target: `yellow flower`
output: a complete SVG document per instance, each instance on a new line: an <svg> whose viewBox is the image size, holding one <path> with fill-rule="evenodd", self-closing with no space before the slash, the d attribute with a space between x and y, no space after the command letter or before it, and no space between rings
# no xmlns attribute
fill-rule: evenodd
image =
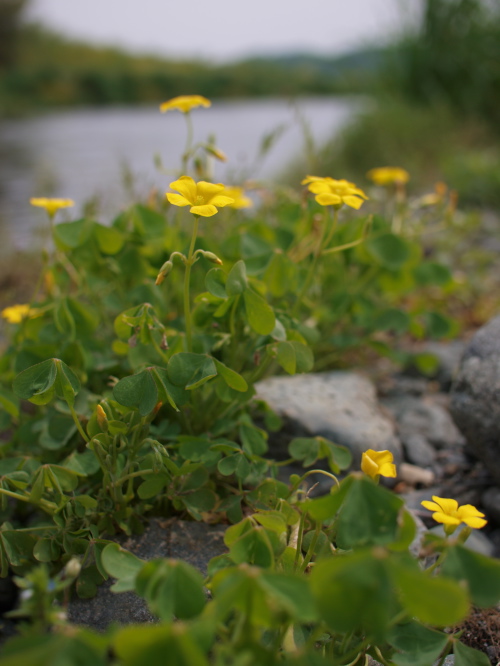
<svg viewBox="0 0 500 666"><path fill-rule="evenodd" d="M469 527L479 529L485 526L487 522L484 518L484 514L477 510L474 506L469 504L460 506L455 499L441 498L436 496L432 496L432 501L422 501L421 504L427 509L434 512L431 517L437 522L455 528L463 522Z"/></svg>
<svg viewBox="0 0 500 666"><path fill-rule="evenodd" d="M246 196L244 190L240 187L235 187L231 186L224 189L224 194L229 197L233 199L233 203L228 205L232 208L237 209L248 208L253 206L252 200Z"/></svg>
<svg viewBox="0 0 500 666"><path fill-rule="evenodd" d="M18 304L16 305L10 306L2 310L1 314L3 318L7 320L9 323L16 324L20 323L24 318L28 316L34 312L28 304Z"/></svg>
<svg viewBox="0 0 500 666"><path fill-rule="evenodd" d="M361 469L364 473L373 478L380 476L395 478L397 476L396 467L393 461L393 455L389 450L377 451L369 449L362 454Z"/></svg>
<svg viewBox="0 0 500 666"><path fill-rule="evenodd" d="M170 187L180 194L168 193L166 194L168 201L172 204L178 206L191 206L190 212L197 216L209 217L215 215L218 211L217 207L222 207L234 203L234 199L225 195L225 188L223 184L215 184L203 181L196 183L190 176L183 176L170 184Z"/></svg>
<svg viewBox="0 0 500 666"><path fill-rule="evenodd" d="M160 112L166 112L170 110L178 110L184 113L188 113L194 108L200 106L208 108L212 105L209 99L199 95L185 95L173 98L161 104L160 107Z"/></svg>
<svg viewBox="0 0 500 666"><path fill-rule="evenodd" d="M378 185L382 186L394 184L404 184L408 182L410 178L409 174L405 169L398 167L381 167L372 169L366 174L368 178Z"/></svg>
<svg viewBox="0 0 500 666"><path fill-rule="evenodd" d="M67 207L71 207L75 205L73 200L69 199L51 198L30 198L30 204L37 207L41 207L45 209L50 217L52 218L59 209Z"/></svg>
<svg viewBox="0 0 500 666"><path fill-rule="evenodd" d="M360 208L364 200L368 199L364 192L351 182L344 180L336 180L329 177L322 178L315 176L307 176L301 183L308 185L308 189L317 196L315 198L320 205L340 205L345 204L356 209Z"/></svg>

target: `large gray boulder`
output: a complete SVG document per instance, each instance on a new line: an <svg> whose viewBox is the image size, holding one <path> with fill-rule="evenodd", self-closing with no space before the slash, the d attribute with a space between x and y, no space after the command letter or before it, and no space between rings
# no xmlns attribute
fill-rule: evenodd
<svg viewBox="0 0 500 666"><path fill-rule="evenodd" d="M451 390L450 410L455 421L467 440L466 448L469 453L482 460L494 478L500 483L500 317L497 317L477 331L467 346L462 359L457 376Z"/></svg>
<svg viewBox="0 0 500 666"><path fill-rule="evenodd" d="M379 450L390 450L394 455L397 464L402 460L402 446L396 434L393 421L381 411L377 399L375 387L369 379L359 374L351 372L336 371L334 372L273 377L257 383L257 397L267 402L271 408L291 424L297 436L323 436L338 444L346 446L352 451L355 466L359 465L362 453L368 449Z"/></svg>

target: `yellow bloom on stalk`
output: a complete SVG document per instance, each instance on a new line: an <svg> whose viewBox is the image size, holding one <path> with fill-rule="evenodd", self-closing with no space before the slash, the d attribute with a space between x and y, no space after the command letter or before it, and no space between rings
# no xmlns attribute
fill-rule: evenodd
<svg viewBox="0 0 500 666"><path fill-rule="evenodd" d="M394 184L405 184L409 181L410 177L409 173L405 169L398 167L381 167L372 169L365 175L377 185L384 186Z"/></svg>
<svg viewBox="0 0 500 666"><path fill-rule="evenodd" d="M431 517L437 522L445 525L445 530L450 534L459 524L464 523L469 527L479 529L485 526L487 522L484 518L484 514L477 510L474 506L469 504L460 506L455 499L443 498L432 496L432 501L422 501L421 504L427 509L434 512ZM452 528L447 530L448 525Z"/></svg>
<svg viewBox="0 0 500 666"><path fill-rule="evenodd" d="M357 210L360 208L364 200L368 199L365 193L354 184L343 179L338 180L327 177L307 176L301 183L307 185L309 190L316 195L315 198L318 203L323 206L332 205L340 205L345 204Z"/></svg>
<svg viewBox="0 0 500 666"><path fill-rule="evenodd" d="M45 209L50 217L53 217L58 210L62 208L71 207L75 205L73 200L69 199L53 198L30 198L30 204L37 207L41 207Z"/></svg>
<svg viewBox="0 0 500 666"><path fill-rule="evenodd" d="M228 205L232 208L237 209L249 208L253 206L252 200L246 196L244 190L240 187L235 187L231 186L224 189L224 194L229 197L233 199L233 203Z"/></svg>
<svg viewBox="0 0 500 666"><path fill-rule="evenodd" d="M9 323L16 324L20 323L22 320L35 312L36 311L32 310L28 304L19 304L10 306L2 310L1 314L3 318L7 320Z"/></svg>
<svg viewBox="0 0 500 666"><path fill-rule="evenodd" d="M394 478L397 477L396 466L393 462L393 455L389 450L377 451L369 449L362 454L361 466L361 470L366 474L375 480L379 476Z"/></svg>
<svg viewBox="0 0 500 666"><path fill-rule="evenodd" d="M201 95L186 95L173 98L165 102L160 105L160 111L163 113L172 110L178 110L183 113L187 113L191 111L191 109L201 106L207 108L211 106L211 101Z"/></svg>
<svg viewBox="0 0 500 666"><path fill-rule="evenodd" d="M195 182L190 176L183 176L173 182L169 186L179 194L171 193L166 194L168 200L171 204L182 207L190 205L190 212L197 216L209 217L215 215L218 211L218 207L223 207L234 203L234 199L225 195L225 186L222 184L215 184L203 181Z"/></svg>

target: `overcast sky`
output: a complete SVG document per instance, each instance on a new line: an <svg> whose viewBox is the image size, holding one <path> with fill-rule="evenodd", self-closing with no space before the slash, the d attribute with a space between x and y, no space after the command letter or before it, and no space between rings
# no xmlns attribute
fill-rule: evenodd
<svg viewBox="0 0 500 666"><path fill-rule="evenodd" d="M421 4L419 0L74 0L32 0L29 17L65 33L69 37L78 37L97 42L116 45L137 51L155 52L181 58L200 57L220 61L257 54L269 54L296 51L309 51L325 54L344 52L385 40L413 22Z"/></svg>

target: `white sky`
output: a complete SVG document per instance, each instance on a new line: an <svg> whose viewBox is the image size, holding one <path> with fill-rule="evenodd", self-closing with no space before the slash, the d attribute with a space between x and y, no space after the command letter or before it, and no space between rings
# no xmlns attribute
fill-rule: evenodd
<svg viewBox="0 0 500 666"><path fill-rule="evenodd" d="M414 21L421 4L419 0L158 0L32 0L28 16L64 33L68 36L125 47L131 50L164 54L180 58L199 57L220 61L258 54L288 53L292 51L305 51L326 54L343 52L383 41Z"/></svg>

